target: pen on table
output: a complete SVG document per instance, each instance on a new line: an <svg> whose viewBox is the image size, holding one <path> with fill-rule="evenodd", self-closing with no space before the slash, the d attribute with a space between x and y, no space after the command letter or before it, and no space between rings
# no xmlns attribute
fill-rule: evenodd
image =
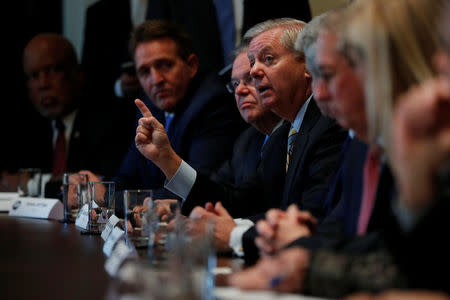
<svg viewBox="0 0 450 300"><path fill-rule="evenodd" d="M271 289L276 287L278 286L285 280L286 276L283 274L279 274L271 278L269 282L269 286Z"/></svg>

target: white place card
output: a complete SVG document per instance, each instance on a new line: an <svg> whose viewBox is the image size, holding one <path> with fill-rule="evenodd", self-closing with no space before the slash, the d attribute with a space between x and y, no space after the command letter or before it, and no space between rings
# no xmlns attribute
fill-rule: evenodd
<svg viewBox="0 0 450 300"><path fill-rule="evenodd" d="M125 232L121 229L118 227L114 227L114 228L109 236L105 242L103 249L104 254L108 257L111 256L111 253L113 249L117 242L125 236Z"/></svg>
<svg viewBox="0 0 450 300"><path fill-rule="evenodd" d="M9 212L9 211L12 206L13 202L15 202L19 196L17 192L0 192L0 212Z"/></svg>
<svg viewBox="0 0 450 300"><path fill-rule="evenodd" d="M85 230L89 229L88 228L89 216L88 204L84 204L80 210L77 216L75 223L76 226Z"/></svg>
<svg viewBox="0 0 450 300"><path fill-rule="evenodd" d="M47 219L55 219L59 220L63 219L63 204L58 199L44 198L18 197L16 201L14 201L9 212L9 216L22 217L36 218Z"/></svg>
<svg viewBox="0 0 450 300"><path fill-rule="evenodd" d="M110 276L115 277L118 271L122 264L126 259L130 259L137 258L137 254L134 248L129 247L124 240L119 240L111 255L105 262L105 270Z"/></svg>
<svg viewBox="0 0 450 300"><path fill-rule="evenodd" d="M20 195L16 192L0 192L0 201L5 200L17 199L19 196Z"/></svg>
<svg viewBox="0 0 450 300"><path fill-rule="evenodd" d="M104 229L101 234L102 239L105 241L107 240L114 227L120 220L117 216L113 215L108 219L108 220L107 224L106 224Z"/></svg>

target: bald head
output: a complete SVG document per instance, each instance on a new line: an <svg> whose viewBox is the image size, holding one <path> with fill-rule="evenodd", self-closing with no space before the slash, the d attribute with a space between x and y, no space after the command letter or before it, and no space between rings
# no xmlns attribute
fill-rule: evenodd
<svg viewBox="0 0 450 300"><path fill-rule="evenodd" d="M29 93L29 97L36 110L46 118L54 119L61 118L73 111L78 106L78 98L80 91L82 79L79 68L75 51L72 45L67 39L60 35L47 33L37 35L30 40L24 49L23 58L23 64L24 72L27 77L27 85Z"/></svg>
<svg viewBox="0 0 450 300"><path fill-rule="evenodd" d="M39 34L32 38L28 43L25 48L24 53L24 66L27 66L27 64L30 59L34 59L37 55L46 56L52 56L56 59L72 65L78 65L76 53L72 45L69 40L60 35L56 34L48 33L43 34Z"/></svg>

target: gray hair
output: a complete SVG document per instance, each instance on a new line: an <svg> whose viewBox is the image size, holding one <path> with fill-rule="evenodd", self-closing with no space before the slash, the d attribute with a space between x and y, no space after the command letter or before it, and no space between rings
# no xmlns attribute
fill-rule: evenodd
<svg viewBox="0 0 450 300"><path fill-rule="evenodd" d="M310 71L315 72L311 69L313 69L315 65L316 41L320 31L329 31L334 33L338 33L338 26L342 16L341 15L343 11L348 5L345 5L340 7L330 10L315 17L308 23L298 35L295 44L295 50L304 53L307 66Z"/></svg>
<svg viewBox="0 0 450 300"><path fill-rule="evenodd" d="M274 29L279 28L283 30L280 41L284 47L293 52L296 57L299 58L303 57L304 54L302 50L295 50L295 44L296 40L299 33L305 27L306 23L302 21L296 19L290 18L279 18L277 19L271 19L257 24L252 27L244 34L243 39L243 44L248 46L253 39L259 35L270 30Z"/></svg>

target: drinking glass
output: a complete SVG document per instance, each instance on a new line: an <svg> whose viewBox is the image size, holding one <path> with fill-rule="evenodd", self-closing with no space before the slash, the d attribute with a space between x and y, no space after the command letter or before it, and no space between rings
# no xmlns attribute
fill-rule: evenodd
<svg viewBox="0 0 450 300"><path fill-rule="evenodd" d="M148 213L152 211L153 205L152 196L153 198L153 191L148 189L142 190L124 190L123 193L124 208L126 229L126 237L129 242L133 243L136 248L144 248L148 246L149 235L147 223L148 219Z"/></svg>
<svg viewBox="0 0 450 300"><path fill-rule="evenodd" d="M83 205L87 203L88 199L88 174L72 173L63 173L63 193L64 215L64 222L69 223L74 223L80 210Z"/></svg>
<svg viewBox="0 0 450 300"><path fill-rule="evenodd" d="M95 234L101 234L101 233L109 219L114 213L115 209L115 183L110 181L100 181L98 182L89 182L90 192L88 201L89 217L89 221L88 232Z"/></svg>

